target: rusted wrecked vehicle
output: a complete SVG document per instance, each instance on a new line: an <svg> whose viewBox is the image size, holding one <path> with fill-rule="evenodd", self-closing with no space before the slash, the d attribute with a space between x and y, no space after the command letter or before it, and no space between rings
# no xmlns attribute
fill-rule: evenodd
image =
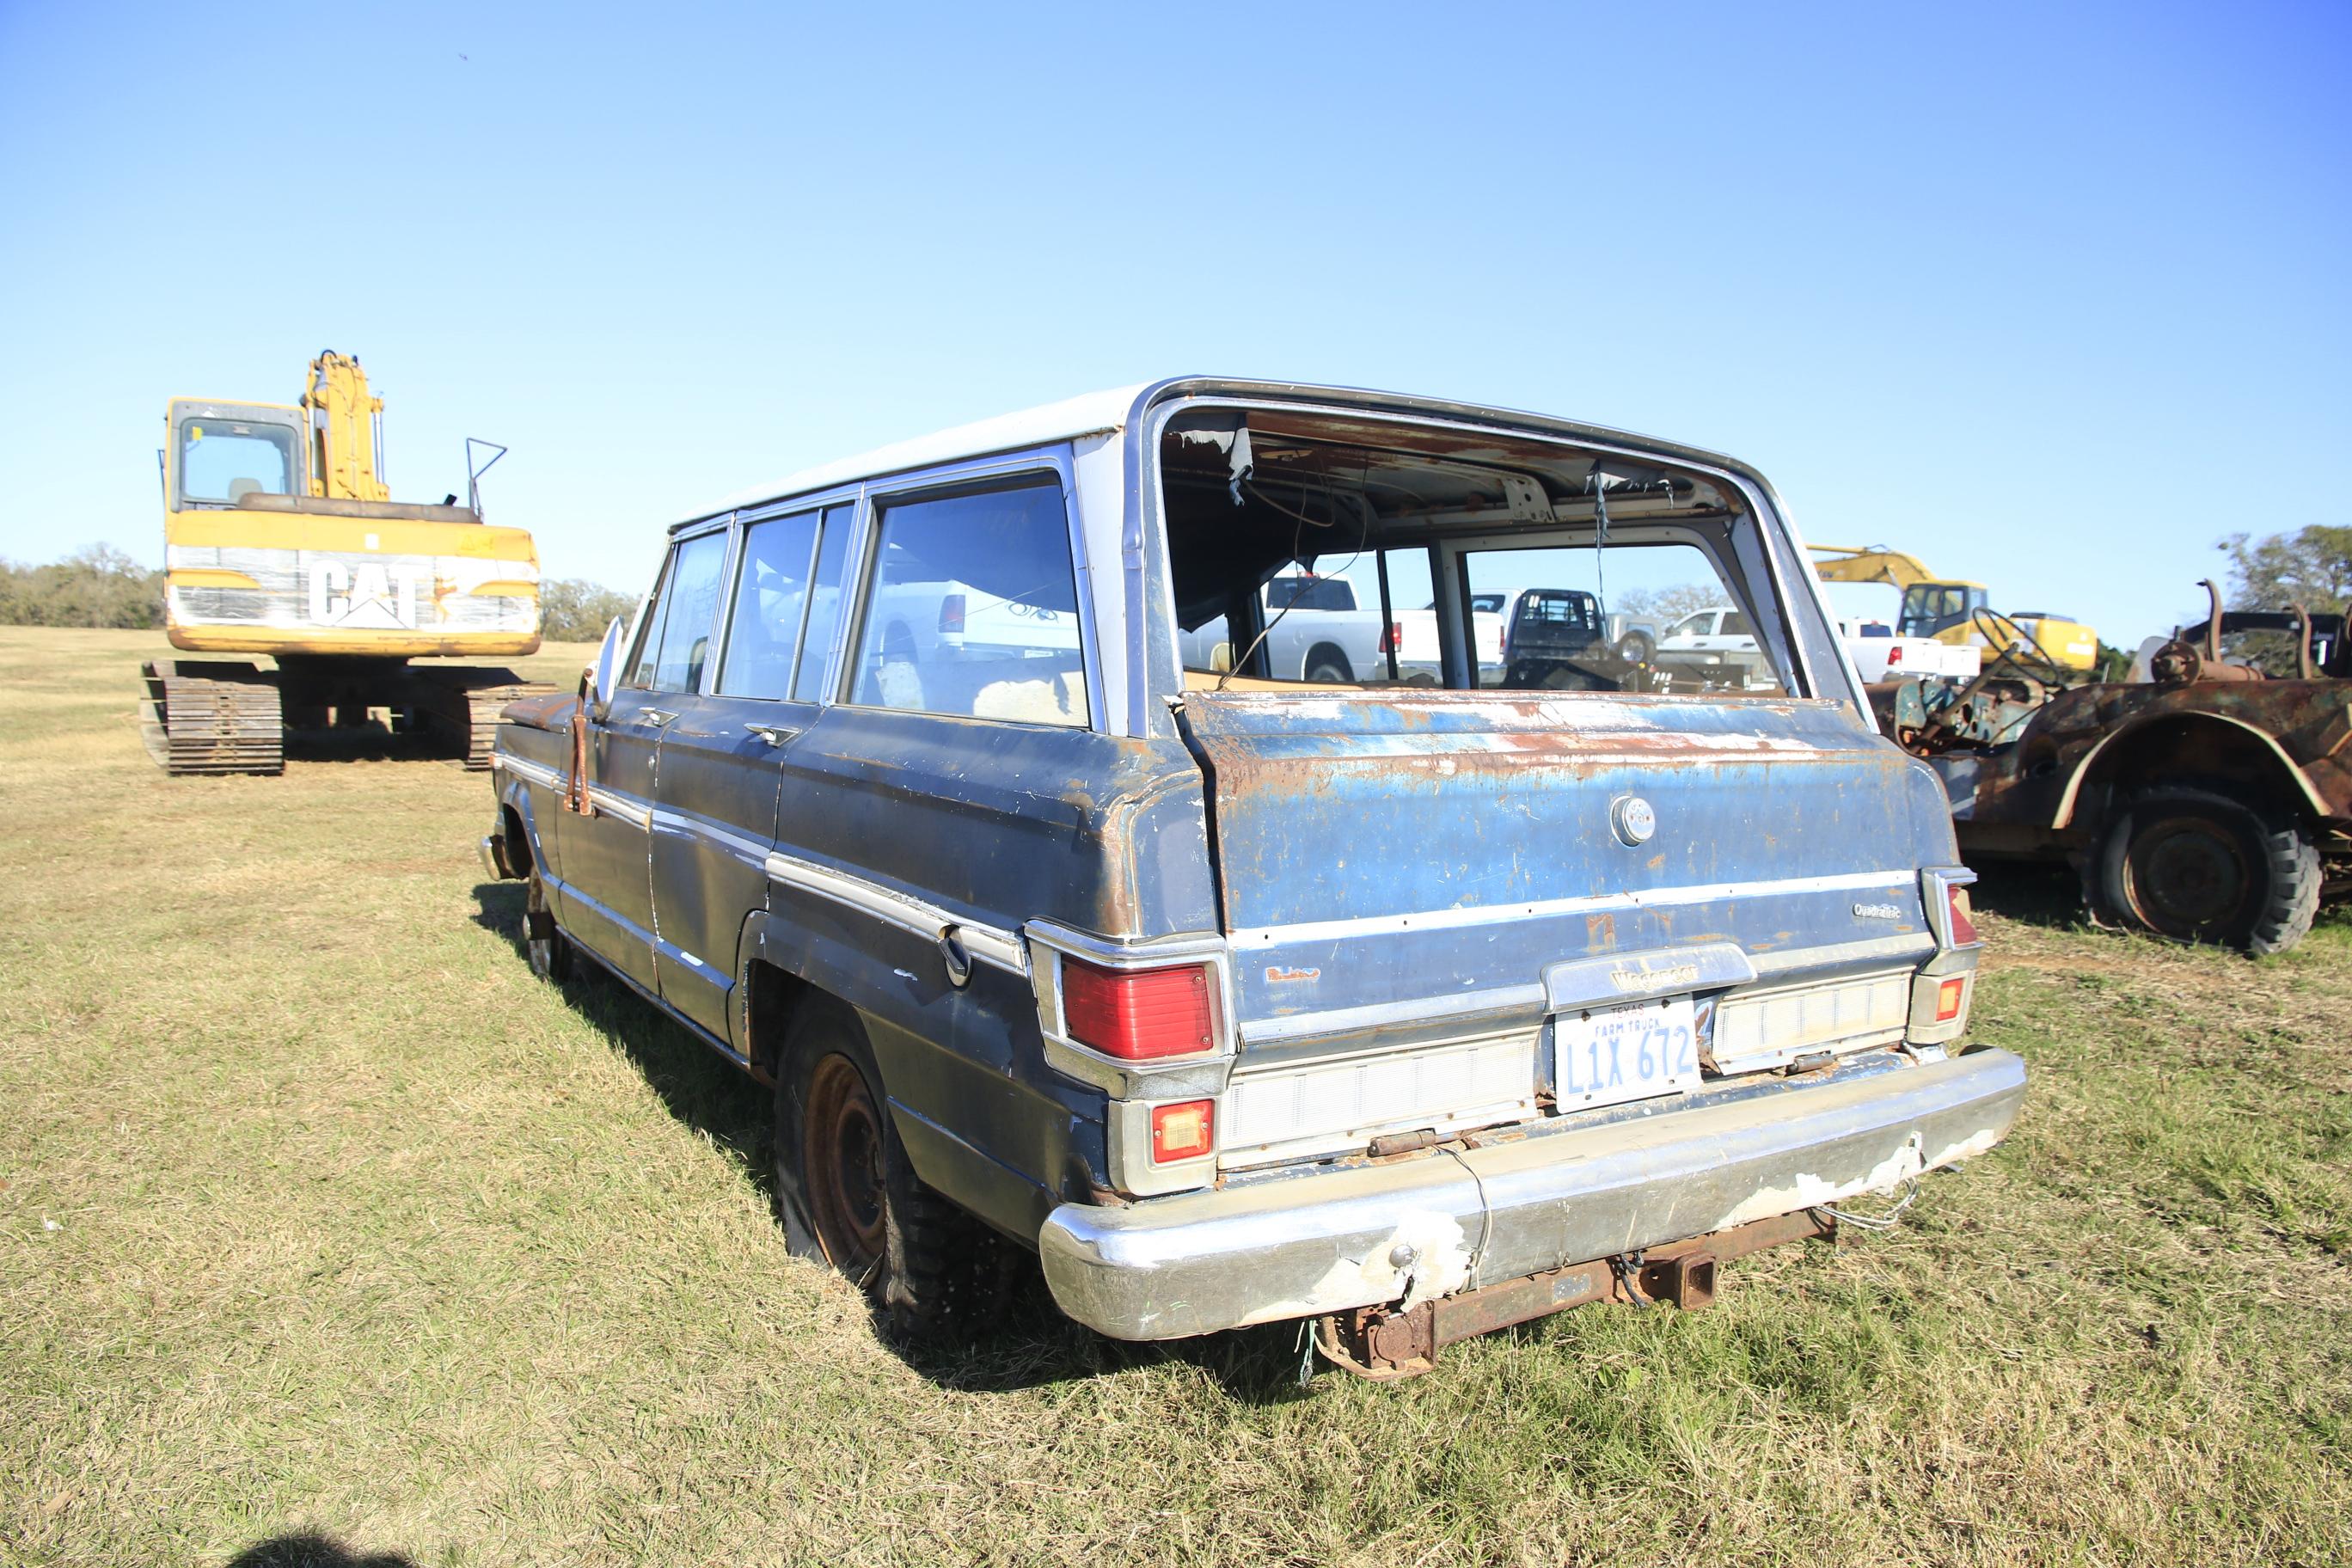
<svg viewBox="0 0 2352 1568"><path fill-rule="evenodd" d="M2099 920L2176 940L2224 944L2255 954L2288 950L2306 934L2323 900L2352 892L2352 662L2342 616L2221 611L2216 589L2212 616L2155 649L2141 679L2076 686L1997 623L1985 628L1989 644L2007 647L1975 679L1899 682L1869 689L1886 733L1930 763L1945 782L1963 853L1971 860L2065 859L2080 870L2086 904ZM2244 632L2286 633L2294 672L2279 679L2222 657L2223 637Z"/></svg>
<svg viewBox="0 0 2352 1568"><path fill-rule="evenodd" d="M1878 735L1770 487L1730 458L1566 421L1426 399L1282 384L1184 378L1004 416L752 489L677 526L645 608L612 633L585 696L515 704L497 750L492 868L526 880L530 962L551 975L583 953L774 1090L776 1179L787 1229L915 1326L951 1318L1005 1239L1035 1252L1061 1309L1108 1336L1152 1341L1296 1320L1335 1363L1381 1376L1425 1368L1444 1342L1592 1300L1705 1302L1720 1260L1836 1228L1838 1206L1991 1148L2011 1126L2025 1084L2016 1056L1964 1047L1979 950L1943 795L1927 771ZM1559 584L1699 588L1751 617L1759 669L1738 689L1659 695L1646 665L1609 660L1610 680L1524 686L1473 646L1476 599ZM1342 576L1391 632L1349 680L1276 679L1266 582ZM1400 664L1400 609L1433 605L1443 680ZM1183 668L1183 636L1222 617L1224 670Z"/></svg>

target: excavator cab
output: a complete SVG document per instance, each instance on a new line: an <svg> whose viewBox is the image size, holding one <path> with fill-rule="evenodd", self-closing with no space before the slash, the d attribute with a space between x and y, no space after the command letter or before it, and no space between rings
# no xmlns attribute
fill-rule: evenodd
<svg viewBox="0 0 2352 1568"><path fill-rule="evenodd" d="M304 412L292 407L176 399L172 405L168 469L173 482L172 510L190 510L236 507L247 494L293 496L310 493L304 460L308 445Z"/></svg>
<svg viewBox="0 0 2352 1568"><path fill-rule="evenodd" d="M1987 590L1972 583L1918 583L1904 591L1896 635L1907 637L1934 638L1949 629L1969 626L1977 611L1990 605Z"/></svg>

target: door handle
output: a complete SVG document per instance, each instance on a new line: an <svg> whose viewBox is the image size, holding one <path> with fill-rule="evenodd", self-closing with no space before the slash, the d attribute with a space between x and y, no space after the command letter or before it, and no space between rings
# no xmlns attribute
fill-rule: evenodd
<svg viewBox="0 0 2352 1568"><path fill-rule="evenodd" d="M799 727L780 724L761 723L747 723L744 727L748 733L760 737L772 748L781 747L801 733Z"/></svg>
<svg viewBox="0 0 2352 1568"><path fill-rule="evenodd" d="M639 718L641 721L658 727L674 721L677 716L677 712L649 708L640 710Z"/></svg>

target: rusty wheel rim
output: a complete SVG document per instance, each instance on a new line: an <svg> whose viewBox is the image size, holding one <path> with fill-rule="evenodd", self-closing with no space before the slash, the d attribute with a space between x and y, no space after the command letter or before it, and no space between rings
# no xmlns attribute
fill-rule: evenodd
<svg viewBox="0 0 2352 1568"><path fill-rule="evenodd" d="M534 875L530 888L525 918L526 953L531 972L540 979L551 982L559 978L559 943L562 940L552 915L546 908L543 889Z"/></svg>
<svg viewBox="0 0 2352 1568"><path fill-rule="evenodd" d="M812 1074L807 1103L805 1173L812 1220L830 1262L854 1278L862 1277L883 1251L887 1201L884 1134L879 1114L863 1074L845 1057L835 1054L822 1058Z"/></svg>
<svg viewBox="0 0 2352 1568"><path fill-rule="evenodd" d="M2254 880L2237 838L2221 825L2193 817L2174 817L2159 823L2133 841L2126 859L2126 889L2133 913L2147 927L2170 935L2189 936L2228 925L2241 917Z"/></svg>

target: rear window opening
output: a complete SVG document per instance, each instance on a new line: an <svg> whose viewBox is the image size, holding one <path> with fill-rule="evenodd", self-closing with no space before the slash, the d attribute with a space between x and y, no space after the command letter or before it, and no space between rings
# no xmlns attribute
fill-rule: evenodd
<svg viewBox="0 0 2352 1568"><path fill-rule="evenodd" d="M1160 472L1186 689L1503 690L1690 694L1738 699L1806 695L1797 646L1831 647L1815 605L1801 601L1793 626L1771 580L1768 541L1739 489L1714 474L1501 433L1477 436L1347 416L1273 409L1200 409L1172 418L1160 441Z"/></svg>

